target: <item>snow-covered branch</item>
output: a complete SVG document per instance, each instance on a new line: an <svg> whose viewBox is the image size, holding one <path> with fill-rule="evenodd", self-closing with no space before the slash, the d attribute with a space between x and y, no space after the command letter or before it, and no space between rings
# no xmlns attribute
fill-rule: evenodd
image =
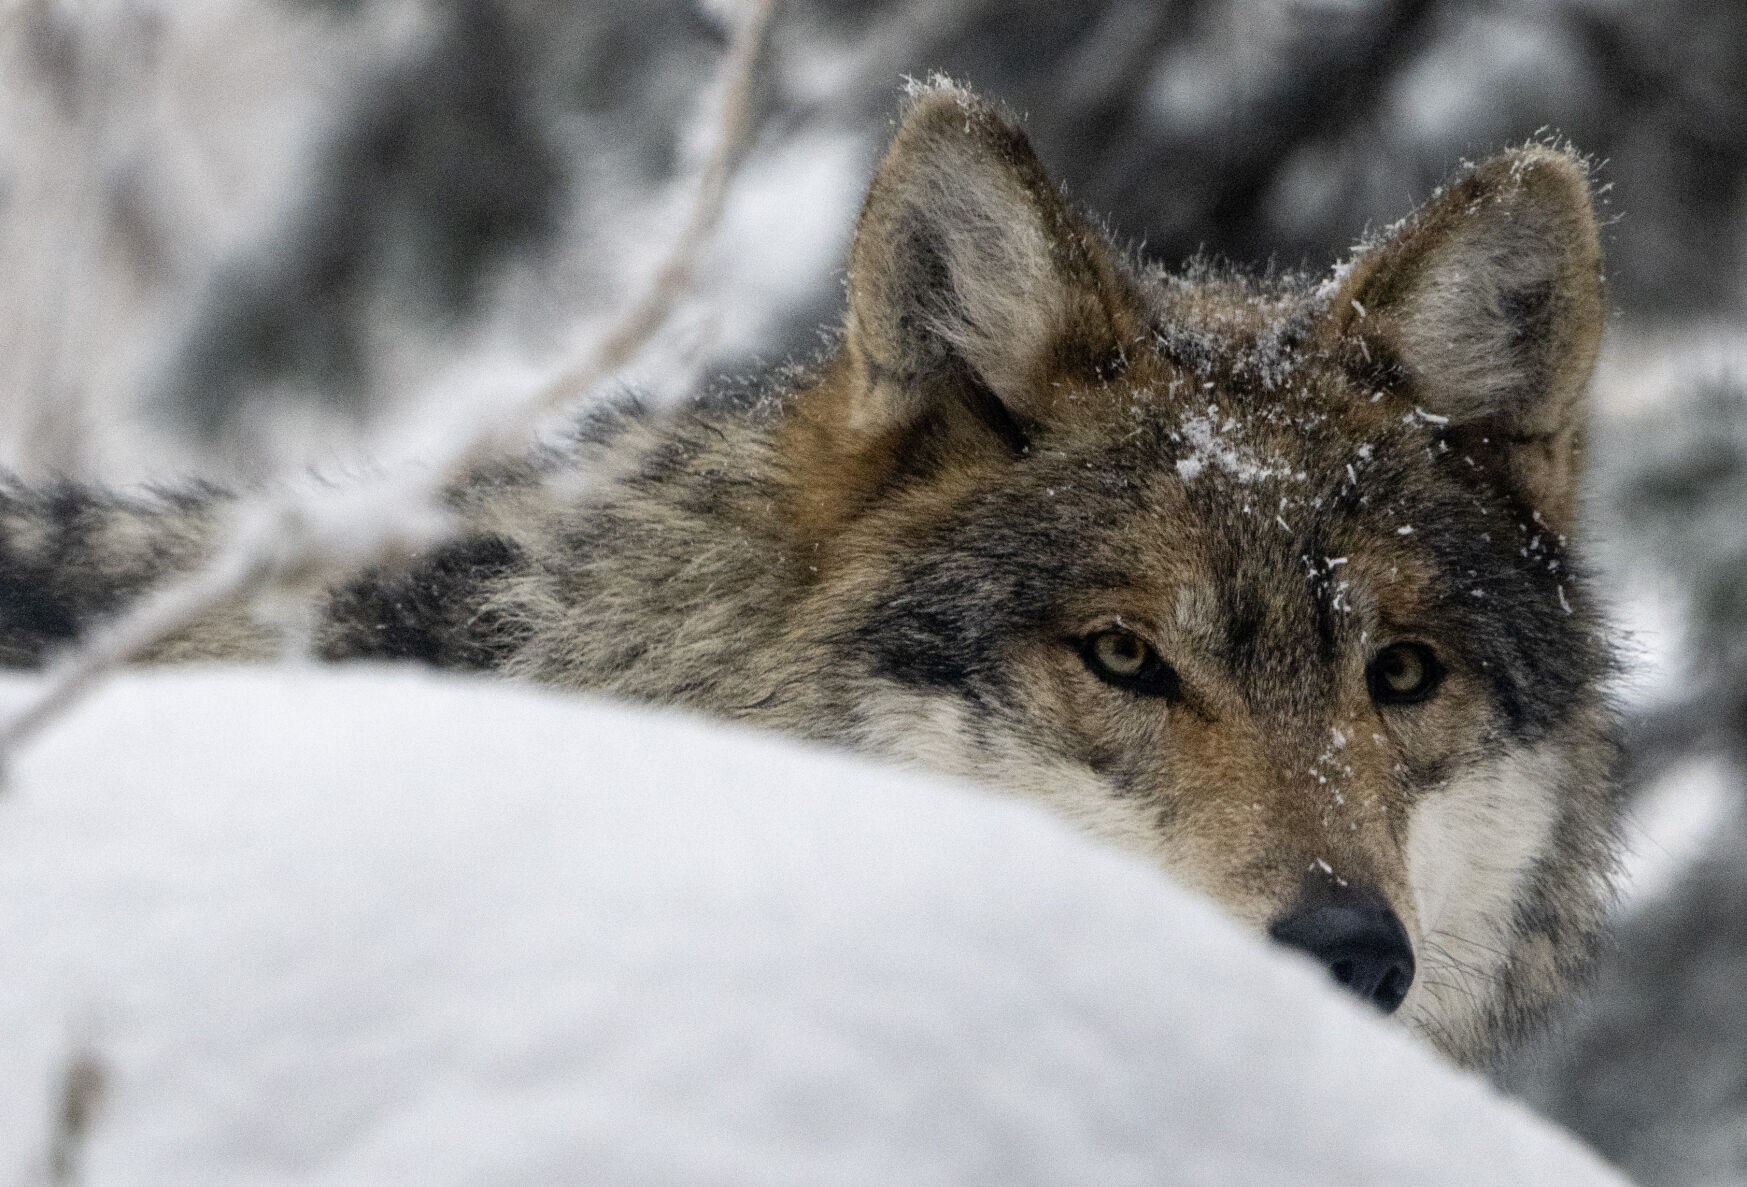
<svg viewBox="0 0 1747 1187"><path fill-rule="evenodd" d="M628 304L582 356L507 409L486 417L414 481L373 486L337 509L332 492L309 493L287 482L271 495L239 505L219 533L210 563L184 580L163 587L114 620L92 631L86 640L54 664L33 696L0 722L0 756L8 757L111 672L145 654L152 646L224 606L252 600L274 589L330 585L352 571L433 545L451 528L440 507L443 492L483 463L523 448L548 419L577 403L638 356L670 319L691 288L699 256L719 221L732 181L754 138L754 87L777 0L752 0L739 18L719 76L719 109L712 149L696 173L689 216L639 296Z"/></svg>

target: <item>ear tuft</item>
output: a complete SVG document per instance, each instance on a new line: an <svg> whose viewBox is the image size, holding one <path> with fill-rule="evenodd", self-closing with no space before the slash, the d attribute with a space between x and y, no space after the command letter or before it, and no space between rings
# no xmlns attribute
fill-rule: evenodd
<svg viewBox="0 0 1747 1187"><path fill-rule="evenodd" d="M1325 327L1327 338L1366 384L1395 392L1417 407L1520 447L1507 464L1527 500L1554 513L1565 513L1574 497L1585 393L1598 351L1605 317L1598 233L1585 161L1565 149L1536 144L1502 153L1475 166L1360 256L1333 290Z"/></svg>

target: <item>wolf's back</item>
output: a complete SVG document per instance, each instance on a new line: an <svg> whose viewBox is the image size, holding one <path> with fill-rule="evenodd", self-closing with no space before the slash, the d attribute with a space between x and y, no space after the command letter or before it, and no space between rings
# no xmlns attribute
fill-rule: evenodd
<svg viewBox="0 0 1747 1187"><path fill-rule="evenodd" d="M226 519L238 502L232 495L210 485L127 496L89 485L61 482L35 491L12 482L0 489L0 666L35 668L143 598L212 561ZM505 655L504 639L478 605L488 585L504 574L517 558L509 543L493 535L464 535L408 563L370 569L321 594L316 605L315 648L323 659L410 659L442 667L476 669L494 666ZM155 644L142 659L149 661L252 660L270 657L281 648L280 628L240 601L217 609L189 628Z"/></svg>
<svg viewBox="0 0 1747 1187"><path fill-rule="evenodd" d="M33 490L9 481L0 488L0 666L35 667L148 590L175 574L195 569L207 555L219 492L203 487L127 498L68 481Z"/></svg>

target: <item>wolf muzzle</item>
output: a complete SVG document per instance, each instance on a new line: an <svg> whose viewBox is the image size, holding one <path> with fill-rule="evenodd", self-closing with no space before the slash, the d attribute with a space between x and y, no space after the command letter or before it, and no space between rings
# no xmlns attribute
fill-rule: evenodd
<svg viewBox="0 0 1747 1187"><path fill-rule="evenodd" d="M1328 968L1336 982L1385 1013L1393 1013L1405 998L1414 978L1415 960L1411 942L1399 918L1380 894L1368 888L1351 885L1319 887L1270 927L1269 934L1276 941L1311 955Z"/></svg>

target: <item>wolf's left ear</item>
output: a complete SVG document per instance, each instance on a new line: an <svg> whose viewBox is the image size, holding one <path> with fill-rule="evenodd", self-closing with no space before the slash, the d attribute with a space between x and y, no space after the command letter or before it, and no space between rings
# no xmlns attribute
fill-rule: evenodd
<svg viewBox="0 0 1747 1187"><path fill-rule="evenodd" d="M1385 390L1433 416L1445 417L1507 471L1503 476L1527 506L1560 525L1569 524L1579 476L1587 390L1605 322L1599 241L1585 164L1570 152L1536 144L1488 158L1431 200L1381 243L1360 254L1337 290L1323 331L1370 390Z"/></svg>
<svg viewBox="0 0 1747 1187"><path fill-rule="evenodd" d="M848 275L847 354L858 373L858 406L849 411L850 431L900 431L940 411L941 402L994 399L1019 428L1047 420L1056 380L1080 376L1095 381L1120 355L1122 345L1145 332L1146 321L1107 243L1064 201L1019 129L996 109L963 89L939 84L916 94L874 178L857 226Z"/></svg>

